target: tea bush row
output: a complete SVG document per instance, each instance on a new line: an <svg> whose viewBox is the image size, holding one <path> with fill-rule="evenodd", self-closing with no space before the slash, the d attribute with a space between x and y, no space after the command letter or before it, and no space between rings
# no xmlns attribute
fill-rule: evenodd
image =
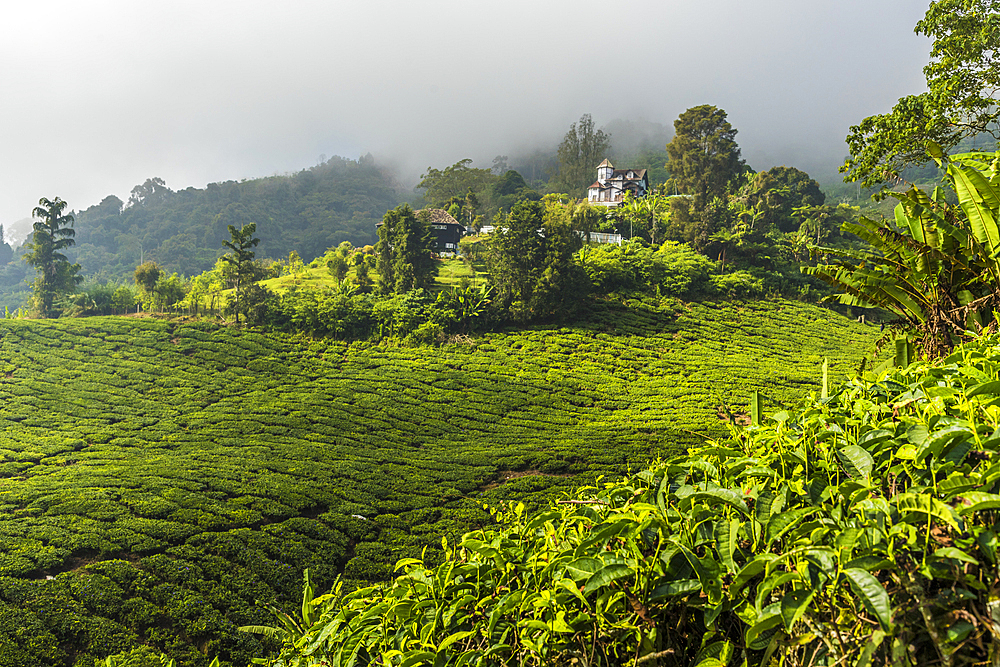
<svg viewBox="0 0 1000 667"><path fill-rule="evenodd" d="M691 667L889 665L985 665L1000 662L1000 612L997 608L1000 544L1000 336L991 333L933 364L919 363L865 380L855 377L827 399L805 398L794 409L777 411L763 425L734 426L727 436L618 481L601 484L530 513L521 502L496 511L497 525L442 541L448 555L440 564L409 557L397 562L393 581L357 590L338 585L320 597L307 576L301 602L289 615L272 607L272 614L297 621L278 630L282 650L272 665L516 665L586 664L596 667L650 664Z"/></svg>
<svg viewBox="0 0 1000 667"><path fill-rule="evenodd" d="M262 649L258 641L234 631L236 626L266 621L256 601L284 603L298 596L302 570L310 568L318 585L329 585L340 572L359 580L385 578L393 561L437 546L440 534L457 535L491 520L479 502L516 497L535 507L562 489L669 454L721 430L716 408L723 398L737 403L748 389L766 388L776 400L787 400L805 383L815 386L823 356L841 374L856 362L872 331L819 309L790 303L680 306L672 301L660 310L612 307L577 325L495 333L470 339L467 345L409 348L226 329L214 325L114 318L0 324L0 575L20 587L0 586L0 602L27 615L55 639L33 664L69 664L107 655L87 634L43 613L41 599L66 610L85 608L77 620L119 643L149 642L190 664L203 664L206 652L240 665ZM123 603L89 608L77 584L100 573L122 589ZM0 665L9 644L0 636Z"/></svg>

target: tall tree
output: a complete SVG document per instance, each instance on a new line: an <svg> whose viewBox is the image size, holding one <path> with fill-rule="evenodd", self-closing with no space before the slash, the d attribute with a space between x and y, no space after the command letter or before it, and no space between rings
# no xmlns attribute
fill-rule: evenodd
<svg viewBox="0 0 1000 667"><path fill-rule="evenodd" d="M164 274L162 268L155 262L151 261L147 261L136 267L134 274L134 281L144 295L152 297L155 293L157 283Z"/></svg>
<svg viewBox="0 0 1000 667"><path fill-rule="evenodd" d="M713 197L724 195L727 186L734 177L746 169L735 136L739 132L728 123L726 111L710 105L702 105L685 110L674 123L675 136L666 146L669 157L668 167L678 186L684 193L692 196L696 208L703 209Z"/></svg>
<svg viewBox="0 0 1000 667"><path fill-rule="evenodd" d="M964 138L988 132L995 138L1000 137L1000 109L996 97L1000 87L1000 0L937 0L931 3L923 19L915 26L915 33L934 38L930 55L931 61L924 69L928 92L901 98L889 113L873 116L852 127L847 139L851 156L841 168L847 181L859 181L867 187L897 180L904 166L926 162L928 140L948 150Z"/></svg>
<svg viewBox="0 0 1000 667"><path fill-rule="evenodd" d="M587 186L595 179L597 166L611 152L611 137L600 129L596 130L590 114L584 114L579 121L572 124L558 148L558 173L554 184L556 189L576 197L585 197Z"/></svg>
<svg viewBox="0 0 1000 667"><path fill-rule="evenodd" d="M239 317L248 287L255 283L255 267L254 263L255 253L252 249L258 245L260 240L252 235L256 232L256 223L242 224L239 230L232 225L227 226L232 239L223 241L223 245L230 250L223 258L233 269L235 278L235 286L234 309L236 316L236 324L239 325Z"/></svg>
<svg viewBox="0 0 1000 667"><path fill-rule="evenodd" d="M36 268L37 276L33 284L35 308L42 317L50 317L53 313L53 299L60 294L71 293L83 279L78 273L81 268L79 264L71 264L61 251L74 245L74 215L63 213L68 203L56 197L53 201L43 197L39 201L39 206L33 209L32 214L37 219L33 224L33 233L31 239L27 244L28 250L24 255L25 261Z"/></svg>
<svg viewBox="0 0 1000 667"><path fill-rule="evenodd" d="M798 221L794 213L795 209L806 206L822 206L825 201L825 195L820 189L819 184L805 172L793 167L777 166L771 169L754 175L749 194L749 203L762 212L765 225L776 226L781 232L791 232L796 230Z"/></svg>
<svg viewBox="0 0 1000 667"><path fill-rule="evenodd" d="M573 253L582 246L580 235L572 228L570 209L552 200L545 202L522 201L514 205L495 233L488 240L487 261L491 284L500 303L507 307L515 320L562 313L571 310L585 293L587 284L586 274L573 260Z"/></svg>
<svg viewBox="0 0 1000 667"><path fill-rule="evenodd" d="M669 157L668 167L676 185L689 198L675 198L670 201L670 224L666 232L670 239L689 242L700 251L706 250L712 235L727 227L729 222L725 199L730 182L747 169L735 139L737 131L728 121L726 111L710 105L701 105L684 111L674 123L675 136L666 146Z"/></svg>
<svg viewBox="0 0 1000 667"><path fill-rule="evenodd" d="M142 184L135 186L131 192L128 203L129 207L136 206L141 206L163 202L173 191L167 187L165 181L161 178L155 177L147 180Z"/></svg>
<svg viewBox="0 0 1000 667"><path fill-rule="evenodd" d="M439 269L432 256L433 242L429 213L422 212L418 216L409 205L404 204L386 213L378 229L379 240L375 249L380 292L404 293L414 289L431 287Z"/></svg>

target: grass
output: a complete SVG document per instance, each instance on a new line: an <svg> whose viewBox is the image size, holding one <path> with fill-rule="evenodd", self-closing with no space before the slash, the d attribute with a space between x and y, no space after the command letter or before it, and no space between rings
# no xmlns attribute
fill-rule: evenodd
<svg viewBox="0 0 1000 667"><path fill-rule="evenodd" d="M439 272L436 281L436 286L441 289L458 286L464 278L476 285L476 273L471 264L457 258L438 259ZM482 283L482 278L478 282Z"/></svg>
<svg viewBox="0 0 1000 667"><path fill-rule="evenodd" d="M269 622L256 606L257 600L294 604L307 566L321 589L339 573L357 582L386 578L395 559L420 553L489 520L481 504L516 498L532 505L599 475L617 475L720 432L719 403L745 404L750 391L764 391L769 411L819 385L823 358L830 358L832 380L846 377L879 332L812 305L777 302L691 304L668 312L639 303L628 309L600 308L582 323L489 334L441 348L403 348L268 334L195 323L113 318L0 322L0 617L21 620L0 623L0 664L69 665L148 642L194 665L213 653L241 665L262 649L257 639L234 631L239 625ZM15 627L37 627L36 643L25 645Z"/></svg>

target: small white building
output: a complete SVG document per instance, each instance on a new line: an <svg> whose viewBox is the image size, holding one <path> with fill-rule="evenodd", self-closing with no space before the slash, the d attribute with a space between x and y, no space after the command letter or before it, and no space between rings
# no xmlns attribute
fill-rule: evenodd
<svg viewBox="0 0 1000 667"><path fill-rule="evenodd" d="M608 207L617 207L622 203L625 192L629 192L631 196L636 198L645 196L650 188L646 169L615 169L608 159L604 160L597 168L597 180L588 189L588 203L595 205L600 205Z"/></svg>

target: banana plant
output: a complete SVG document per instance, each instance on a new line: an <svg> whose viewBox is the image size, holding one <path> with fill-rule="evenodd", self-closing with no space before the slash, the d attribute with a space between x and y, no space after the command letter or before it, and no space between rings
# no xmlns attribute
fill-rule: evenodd
<svg viewBox="0 0 1000 667"><path fill-rule="evenodd" d="M812 255L823 254L837 258L837 263L802 268L803 272L823 279L842 293L833 298L847 305L883 308L899 316L899 323L916 334L925 352L932 357L948 352L958 341L968 338L967 331L976 331L993 322L993 312L1000 303L1000 186L997 153L989 163L982 161L984 154L968 153L947 157L934 145L930 153L941 166L946 166L946 182L958 197L959 206L949 205L943 189L937 188L929 195L917 187L892 195L899 199L892 221L877 221L861 217L855 222L845 222L841 228L866 242L870 249L854 250L811 246Z"/></svg>
<svg viewBox="0 0 1000 667"><path fill-rule="evenodd" d="M272 605L266 605L266 609L274 616L278 623L274 626L253 625L239 627L240 631L256 634L281 641L283 647L282 656L276 664L285 667L304 667L308 665L319 664L319 660L312 660L312 653L319 645L313 646L315 637L311 634L324 613L340 594L340 581L335 584L333 592L318 596L315 595L308 568L304 572L303 596L298 616L293 616ZM295 655L291 658L286 658L290 652Z"/></svg>

